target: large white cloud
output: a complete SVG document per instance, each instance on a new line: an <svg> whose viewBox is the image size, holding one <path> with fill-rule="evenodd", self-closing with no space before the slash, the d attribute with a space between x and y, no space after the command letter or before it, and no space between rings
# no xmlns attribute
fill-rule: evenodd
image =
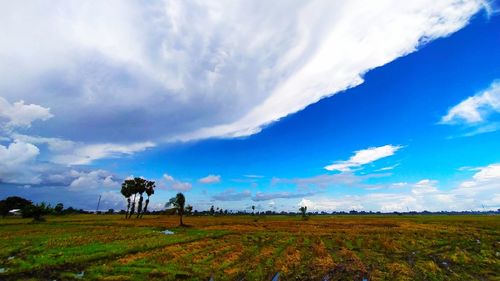
<svg viewBox="0 0 500 281"><path fill-rule="evenodd" d="M22 100L12 103L12 104L4 98L0 97L0 122L6 123L3 126L10 128L15 127L30 127L32 122L39 120L48 120L54 116L50 113L50 109L34 104L27 104Z"/></svg>
<svg viewBox="0 0 500 281"><path fill-rule="evenodd" d="M36 146L30 143L17 141L5 146L0 145L0 183L5 182L3 183L32 184L36 184L41 181L40 174L35 171L31 165L36 159L40 152Z"/></svg>
<svg viewBox="0 0 500 281"><path fill-rule="evenodd" d="M297 111L325 97L362 83L362 75L368 71L414 51L424 43L450 34L462 28L484 3L480 0L367 1L291 1L287 2L231 1L204 2L188 1L95 1L91 2L75 1L5 1L0 5L0 33L2 37L0 48L0 94L10 100L23 100L49 107L56 117L42 128L35 128L38 135L92 143L137 143L247 135L257 132L265 125Z"/></svg>
<svg viewBox="0 0 500 281"><path fill-rule="evenodd" d="M71 174L75 179L70 183L69 188L70 190L77 191L102 188L119 188L120 184L119 182L114 180L112 174L104 170L98 170L87 172L81 172L73 170Z"/></svg>

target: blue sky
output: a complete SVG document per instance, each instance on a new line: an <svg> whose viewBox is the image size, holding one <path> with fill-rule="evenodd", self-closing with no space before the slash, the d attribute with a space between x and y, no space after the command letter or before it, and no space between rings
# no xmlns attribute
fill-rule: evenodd
<svg viewBox="0 0 500 281"><path fill-rule="evenodd" d="M119 193L119 183L129 176L141 176L157 181L158 189L151 201L158 208L177 192L183 191L195 209L206 210L212 205L235 210L247 210L253 205L262 210L296 210L302 205L317 211L350 210L395 211L418 210L479 210L500 208L500 44L500 17L496 11L498 3L480 1L415 3L410 7L399 7L396 2L363 9L355 1L333 4L321 1L311 4L289 2L288 14L281 5L266 6L237 2L205 7L195 3L153 1L147 8L141 9L129 3L112 2L111 12L106 6L92 7L98 11L96 16L82 7L61 5L59 13L41 12L44 6L27 9L21 4L10 4L4 11L17 12L21 18L43 17L40 29L55 33L48 38L30 28L30 22L20 26L18 17L5 19L14 26L0 50L0 105L0 197L19 195L38 201L60 202L79 208L92 209L99 195L103 195L103 208L123 208L125 200ZM253 16L231 17L248 9L258 12ZM330 20L317 19L316 13L333 12ZM37 51L26 42L38 42ZM220 18L211 16L207 11L220 13ZM59 25L69 21L69 31ZM158 16L152 21L149 12ZM196 14L197 20L186 20Z"/></svg>

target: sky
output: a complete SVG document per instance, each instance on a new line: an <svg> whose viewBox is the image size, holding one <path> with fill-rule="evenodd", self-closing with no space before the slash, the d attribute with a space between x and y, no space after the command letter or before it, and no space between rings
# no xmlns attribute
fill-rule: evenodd
<svg viewBox="0 0 500 281"><path fill-rule="evenodd" d="M213 205L224 209L250 211L252 206L261 211L297 211L301 205L312 211L432 211L495 210L500 208L500 20L499 2L474 0L412 1L236 1L149 1L145 3L130 1L42 1L0 1L0 198L17 195L31 200L94 210L101 195L101 209L123 209L127 200L120 194L121 182L130 177L142 177L156 181L156 192L151 198L152 209L162 209L167 200L182 191L195 210L207 210Z"/></svg>

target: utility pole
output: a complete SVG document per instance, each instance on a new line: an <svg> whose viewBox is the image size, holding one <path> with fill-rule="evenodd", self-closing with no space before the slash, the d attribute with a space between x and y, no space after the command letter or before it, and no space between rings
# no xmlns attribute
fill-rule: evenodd
<svg viewBox="0 0 500 281"><path fill-rule="evenodd" d="M98 204L97 203L96 214L98 213L98 212L101 199L101 195L99 195Z"/></svg>

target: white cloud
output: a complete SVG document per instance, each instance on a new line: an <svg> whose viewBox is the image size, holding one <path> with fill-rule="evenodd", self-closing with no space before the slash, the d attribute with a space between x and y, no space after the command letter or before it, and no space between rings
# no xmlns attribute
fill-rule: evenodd
<svg viewBox="0 0 500 281"><path fill-rule="evenodd" d="M151 142L140 142L142 143L118 144L113 143L95 144L84 145L82 144L75 144L71 149L67 149L55 154L51 159L54 163L70 165L80 165L89 164L93 161L104 158L111 158L135 154L133 153L141 152L147 149L155 146L155 144Z"/></svg>
<svg viewBox="0 0 500 281"><path fill-rule="evenodd" d="M313 208L314 206L313 207L313 202L310 200L303 198L297 205L299 206L297 207L302 207Z"/></svg>
<svg viewBox="0 0 500 281"><path fill-rule="evenodd" d="M473 177L474 180L481 182L489 181L494 180L500 180L500 164L493 164L485 167L479 168L479 172L476 173Z"/></svg>
<svg viewBox="0 0 500 281"><path fill-rule="evenodd" d="M126 209L126 201L123 195L117 192L110 191L106 191L102 193L101 192L101 196L100 211L105 211L110 208L115 209L115 211L119 210L120 209ZM147 208L151 210L149 207Z"/></svg>
<svg viewBox="0 0 500 281"><path fill-rule="evenodd" d="M48 2L29 3L22 1L2 2L0 10L0 32L2 39L0 50L0 93L10 100L24 99L48 106L57 117L52 120L49 137L57 137L78 142L101 143L136 143L242 136L258 132L263 126L302 109L318 100L362 83L366 72L415 51L425 43L449 35L465 26L471 17L480 10L484 2L479 0L463 1L456 0L386 1L292 1L288 3L231 1L216 2L172 1L150 1L143 3L125 1L63 2L50 3L58 9L47 9ZM86 154L82 158L64 159L64 162L78 163L85 162ZM21 123L28 123L29 119L15 119Z"/></svg>
<svg viewBox="0 0 500 281"><path fill-rule="evenodd" d="M418 195L424 195L426 194L438 192L438 190L435 186L439 183L435 180L423 179L415 184L413 189L411 191L413 194Z"/></svg>
<svg viewBox="0 0 500 281"><path fill-rule="evenodd" d="M7 146L0 145L0 162L4 165L10 165L15 166L34 160L39 153L39 149L35 146L29 143L21 142L17 141L12 143Z"/></svg>
<svg viewBox="0 0 500 281"><path fill-rule="evenodd" d="M352 209L369 211L370 210L389 212L396 211L422 211L427 210L431 211L454 210L495 210L500 208L500 191L497 186L500 186L500 164L496 163L483 167L477 168L477 172L468 180L462 182L450 189L445 190L438 187L438 183L436 180L424 179L412 184L408 183L396 183L387 185L388 189L393 189L394 185L398 187L398 192L375 192L362 195L350 195L334 198L314 196L299 202L299 205L306 204L310 210L324 210L328 211L337 210L347 211Z"/></svg>
<svg viewBox="0 0 500 281"><path fill-rule="evenodd" d="M108 172L103 170L98 170L87 172L79 172L74 170L71 172L72 176L77 177L69 184L69 189L75 191L103 188L120 188L120 183L114 180L112 175Z"/></svg>
<svg viewBox="0 0 500 281"><path fill-rule="evenodd" d="M395 165L384 167L381 168L374 171L380 172L378 171L388 171L392 170L397 167L399 166L399 164L395 164Z"/></svg>
<svg viewBox="0 0 500 281"><path fill-rule="evenodd" d="M464 100L450 109L446 115L441 118L440 124L455 125L462 125L467 131L461 135L465 137L492 132L500 130L500 121L498 113L500 113L500 81L494 81L489 88L478 93Z"/></svg>
<svg viewBox="0 0 500 281"><path fill-rule="evenodd" d="M14 133L10 136L18 141L29 142L35 144L46 144L51 154L49 159L52 163L67 165L80 165L91 164L93 161L105 158L113 158L127 155L131 155L135 153L144 151L155 146L153 142L129 143L125 144L111 143L87 144L80 142L75 142L58 138L51 138Z"/></svg>
<svg viewBox="0 0 500 281"><path fill-rule="evenodd" d="M487 89L478 93L477 94L466 99L450 109L447 115L443 116L440 123L447 124L451 124L463 122L469 124L479 123L485 121L488 115L492 112L500 112L500 82L493 82L491 86Z"/></svg>
<svg viewBox="0 0 500 281"><path fill-rule="evenodd" d="M209 175L207 176L202 178L198 180L201 183L206 184L219 183L221 180L221 176L219 175Z"/></svg>
<svg viewBox="0 0 500 281"><path fill-rule="evenodd" d="M350 157L350 159L346 161L338 161L333 164L323 167L327 170L332 171L337 171L346 172L351 171L352 168L356 168L361 166L378 160L387 157L391 156L402 147L400 146L387 145L383 146L377 147L372 147L365 149L356 151L354 155Z"/></svg>
<svg viewBox="0 0 500 281"><path fill-rule="evenodd" d="M164 185L167 189L171 189L177 191L188 191L192 189L192 184L188 182L185 182L177 180L172 176L165 173L163 176L162 182L159 183L159 185Z"/></svg>
<svg viewBox="0 0 500 281"><path fill-rule="evenodd" d="M13 183L17 183L36 184L40 182L40 174L33 169L32 164L36 159L40 152L38 148L34 145L29 143L19 141L15 141L6 146L0 145L0 182Z"/></svg>
<svg viewBox="0 0 500 281"><path fill-rule="evenodd" d="M46 121L54 116L50 113L50 109L34 104L27 104L22 100L10 104L7 100L0 96L0 121L5 118L7 127L30 127L32 122L39 120Z"/></svg>
<svg viewBox="0 0 500 281"><path fill-rule="evenodd" d="M170 182L174 181L174 179L171 175L165 174L164 173L163 177L166 181Z"/></svg>

